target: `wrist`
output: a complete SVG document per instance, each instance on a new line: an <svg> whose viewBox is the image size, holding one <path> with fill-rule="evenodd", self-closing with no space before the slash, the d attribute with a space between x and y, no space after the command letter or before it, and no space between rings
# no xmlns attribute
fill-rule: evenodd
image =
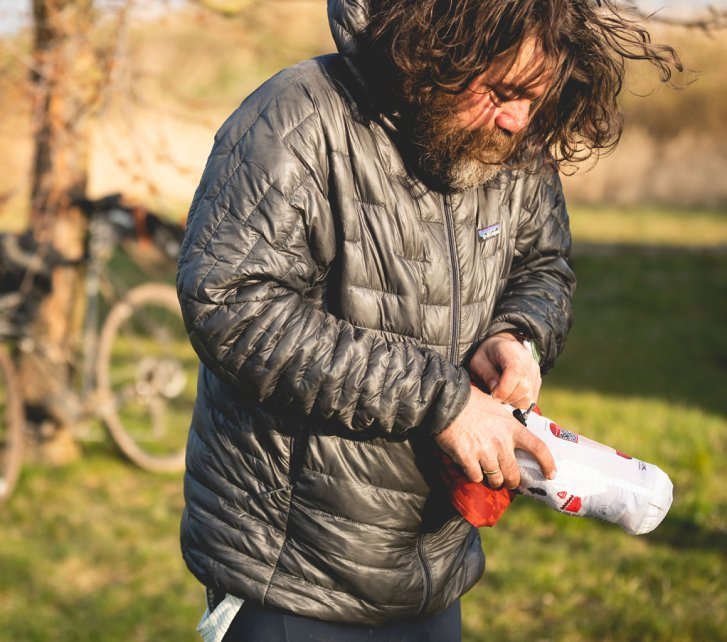
<svg viewBox="0 0 727 642"><path fill-rule="evenodd" d="M512 331L511 333L530 353L537 364L541 366L542 358L542 352L538 343L533 336L526 332Z"/></svg>

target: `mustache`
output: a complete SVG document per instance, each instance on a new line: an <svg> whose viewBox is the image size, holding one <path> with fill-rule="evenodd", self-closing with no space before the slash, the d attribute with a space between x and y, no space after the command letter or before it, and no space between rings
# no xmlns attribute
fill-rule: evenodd
<svg viewBox="0 0 727 642"><path fill-rule="evenodd" d="M417 150L421 166L428 173L448 183L454 168L467 164L472 165L477 164L494 168L503 166L514 156L522 138L520 134L512 134L497 127L485 127L474 129L465 129L457 117L457 96L441 95L436 98L420 106L415 115L412 139Z"/></svg>

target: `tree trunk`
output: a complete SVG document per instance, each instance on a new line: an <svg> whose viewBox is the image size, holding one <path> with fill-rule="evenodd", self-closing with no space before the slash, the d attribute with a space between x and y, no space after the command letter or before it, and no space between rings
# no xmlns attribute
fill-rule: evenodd
<svg viewBox="0 0 727 642"><path fill-rule="evenodd" d="M94 55L89 36L93 23L93 0L33 0L35 66L32 77L35 96L34 107L34 154L31 201L30 226L42 246L51 247L65 259L74 260L83 257L85 224L81 214L71 203L86 193L89 150L88 110L92 103ZM77 455L73 440L68 438L73 424L77 419L69 392L73 377L73 356L77 350L79 306L83 304L82 273L78 267L59 267L52 274L52 292L43 303L32 331L34 349L23 357L21 367L24 392L31 421L43 428L37 432L52 454L51 458L64 460ZM58 443L65 444L59 456Z"/></svg>

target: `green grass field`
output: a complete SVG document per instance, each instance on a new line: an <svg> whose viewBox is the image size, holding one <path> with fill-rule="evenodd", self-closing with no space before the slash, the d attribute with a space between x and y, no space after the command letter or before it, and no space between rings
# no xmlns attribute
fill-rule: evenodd
<svg viewBox="0 0 727 642"><path fill-rule="evenodd" d="M489 565L481 581L463 600L465 641L629 641L726 640L727 636L727 477L724 458L727 435L727 218L723 213L574 211L575 267L579 276L575 323L567 348L554 372L546 378L541 399L542 410L561 424L663 467L675 482L675 503L666 521L650 536L633 537L606 523L563 517L526 498L519 498L495 528L481 531ZM0 511L0 639L23 641L193 641L202 606L202 591L183 566L178 547L178 520L182 508L181 476L152 476L124 462L107 442L85 444L83 459L65 468L26 467L15 495Z"/></svg>

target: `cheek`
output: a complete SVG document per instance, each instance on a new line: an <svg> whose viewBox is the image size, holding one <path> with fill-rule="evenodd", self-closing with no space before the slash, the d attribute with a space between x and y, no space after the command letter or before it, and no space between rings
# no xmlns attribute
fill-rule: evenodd
<svg viewBox="0 0 727 642"><path fill-rule="evenodd" d="M493 125L497 111L497 106L493 103L488 94L472 92L466 92L463 96L460 106L459 119L462 126L466 129L476 129Z"/></svg>

